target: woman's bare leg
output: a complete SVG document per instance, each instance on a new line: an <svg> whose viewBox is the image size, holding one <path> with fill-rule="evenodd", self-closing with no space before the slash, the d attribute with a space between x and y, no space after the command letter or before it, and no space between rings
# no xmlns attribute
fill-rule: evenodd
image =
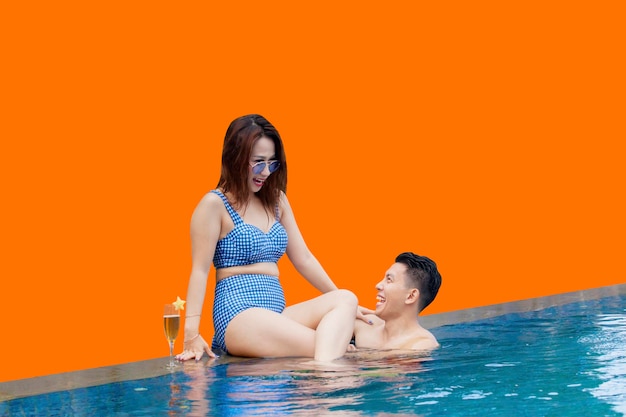
<svg viewBox="0 0 626 417"><path fill-rule="evenodd" d="M319 361L330 361L343 356L352 336L358 303L356 296L348 290L337 290L289 307L281 314L258 308L249 309L237 315L229 324L224 337L230 354L238 356L259 357L280 357L297 356L312 357Z"/></svg>
<svg viewBox="0 0 626 417"><path fill-rule="evenodd" d="M357 298L352 292L345 290L336 290L315 298L286 308L283 314L308 327L316 329L315 338L315 359L321 361L327 361L339 358L344 355L353 334L358 302ZM332 306L329 310L328 305Z"/></svg>

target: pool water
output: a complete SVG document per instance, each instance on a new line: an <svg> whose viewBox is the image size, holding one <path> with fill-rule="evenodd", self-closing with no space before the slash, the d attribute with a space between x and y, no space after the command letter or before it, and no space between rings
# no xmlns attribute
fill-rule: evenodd
<svg viewBox="0 0 626 417"><path fill-rule="evenodd" d="M438 416L626 416L626 294L593 300L571 303L535 311L505 314L501 316L464 323L445 325L431 329L442 345L429 356L403 352L361 351L349 354L334 367L320 367L299 359L259 359L225 358L185 364L177 371L160 376L19 398L0 403L0 416L254 416L280 415L401 416L405 415Z"/></svg>

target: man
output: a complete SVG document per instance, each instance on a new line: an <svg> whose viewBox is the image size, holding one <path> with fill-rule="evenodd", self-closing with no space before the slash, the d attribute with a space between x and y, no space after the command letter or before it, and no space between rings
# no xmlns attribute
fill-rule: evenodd
<svg viewBox="0 0 626 417"><path fill-rule="evenodd" d="M356 348L366 348L387 350L395 349L430 350L440 346L435 337L430 331L421 326L418 320L419 313L431 303L437 294L441 284L441 276L434 261L426 257L417 255L411 252L406 252L397 256L394 263L386 272L382 280L376 286L378 300L374 314L365 316L372 321L371 325L356 319L354 334Z"/></svg>

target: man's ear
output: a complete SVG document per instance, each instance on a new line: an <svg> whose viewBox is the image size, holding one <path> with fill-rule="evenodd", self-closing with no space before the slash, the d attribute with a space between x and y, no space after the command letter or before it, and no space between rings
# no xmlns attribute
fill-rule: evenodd
<svg viewBox="0 0 626 417"><path fill-rule="evenodd" d="M417 303L419 299L420 292L417 288L413 288L411 289L410 289L405 300L405 304L410 304Z"/></svg>

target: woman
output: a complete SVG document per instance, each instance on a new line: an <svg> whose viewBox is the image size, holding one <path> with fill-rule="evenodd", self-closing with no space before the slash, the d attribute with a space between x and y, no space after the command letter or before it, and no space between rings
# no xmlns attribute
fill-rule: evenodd
<svg viewBox="0 0 626 417"><path fill-rule="evenodd" d="M318 361L332 361L345 353L352 335L358 307L357 296L346 290L339 290L307 247L297 225L286 195L287 167L282 141L275 127L260 115L246 115L234 120L227 130L223 145L221 177L216 189L206 194L195 209L191 222L192 256L192 269L187 291L187 311L185 325L184 351L176 357L180 360L200 359L205 351L211 358L215 355L199 332L199 327L211 260L216 268L216 281L213 315L215 331L212 348L235 356L258 357L279 357L294 356L311 357ZM278 278L277 261L285 252L299 273L324 294L313 299L285 308L285 297Z"/></svg>

